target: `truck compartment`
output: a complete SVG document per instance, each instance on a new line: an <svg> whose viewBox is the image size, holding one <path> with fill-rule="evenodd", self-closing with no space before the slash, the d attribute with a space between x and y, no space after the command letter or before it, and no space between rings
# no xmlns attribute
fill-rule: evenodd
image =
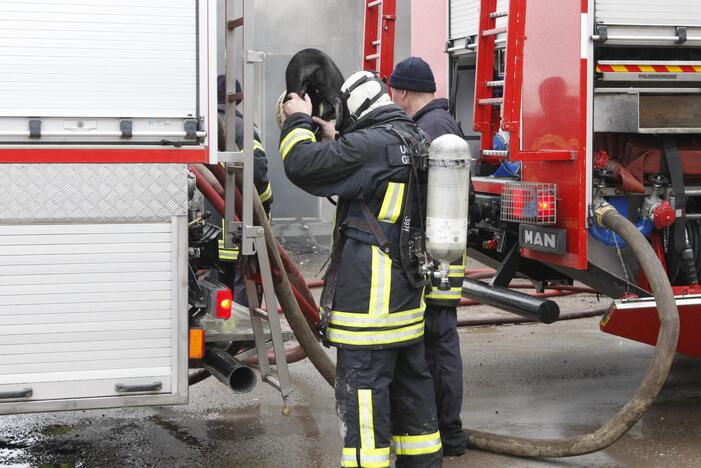
<svg viewBox="0 0 701 468"><path fill-rule="evenodd" d="M111 166L108 178L100 166L74 165L56 173L58 166L9 165L0 175L0 372L0 414L8 413L183 403L187 402L187 217L187 174L185 166Z"/></svg>
<svg viewBox="0 0 701 468"><path fill-rule="evenodd" d="M205 2L189 0L165 0L113 2L48 2L37 0L28 0L21 2L0 2L0 28L11 33L0 36L0 68L4 71L0 84L0 99L3 103L0 118L0 142L41 144L62 142L117 143L156 143L165 140L194 144L205 135L200 118L206 111L207 86L202 78L206 56L201 53L207 37L207 19Z"/></svg>

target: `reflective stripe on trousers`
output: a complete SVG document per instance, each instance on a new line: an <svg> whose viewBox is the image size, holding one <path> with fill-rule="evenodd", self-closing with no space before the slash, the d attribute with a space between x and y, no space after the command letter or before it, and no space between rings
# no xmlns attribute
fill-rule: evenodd
<svg viewBox="0 0 701 468"><path fill-rule="evenodd" d="M461 299L462 295L462 287L451 287L450 290L444 291L435 288L428 294L426 296L427 299L448 300L457 300Z"/></svg>
<svg viewBox="0 0 701 468"><path fill-rule="evenodd" d="M434 433L423 435L410 435L392 436L393 443L395 444L395 451L397 455L403 455L412 456L430 454L440 451L442 447L440 433L438 431Z"/></svg>

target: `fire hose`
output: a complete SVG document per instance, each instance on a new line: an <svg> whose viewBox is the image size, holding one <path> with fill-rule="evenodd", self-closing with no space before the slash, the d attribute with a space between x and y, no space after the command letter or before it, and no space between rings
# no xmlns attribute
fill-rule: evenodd
<svg viewBox="0 0 701 468"><path fill-rule="evenodd" d="M284 261L280 252L284 251L275 238L259 197L253 197L254 204L253 216L255 224L261 226L264 230L271 266L275 271L276 277L274 283L275 292L289 324L306 355L330 385L334 385L335 375L335 366L319 344L317 337L310 326L310 322L318 319L318 309L314 306L315 302L304 281L299 282L301 275L289 257ZM223 217L224 215L224 201L222 197L203 176L203 167L196 168L191 165L190 169L196 179L197 187ZM217 165L207 167L218 180L221 186L225 186L224 169ZM237 186L242 186L242 177L237 173L236 182ZM242 195L237 191L237 207L241 206ZM288 269L292 272L290 278L287 273ZM300 307L304 307L304 314Z"/></svg>
<svg viewBox="0 0 701 468"><path fill-rule="evenodd" d="M533 458L556 458L583 455L601 450L614 443L630 430L649 408L663 387L674 359L679 333L679 319L673 292L667 276L651 246L646 239L629 220L622 216L610 205L603 203L595 211L596 223L611 230L625 240L648 278L657 306L660 328L656 347L648 367L638 388L630 400L610 419L596 431L580 436L558 439L537 439L516 437L465 429L468 447L508 455ZM275 289L286 317L306 354L327 382L334 386L335 370L332 362L323 350L302 313L294 295L269 224L260 201L255 199L254 220L264 228L273 263L281 272L281 281L276 282ZM592 292L587 288L561 287L559 292ZM221 197L216 192L204 196ZM486 270L473 276L486 274Z"/></svg>
<svg viewBox="0 0 701 468"><path fill-rule="evenodd" d="M621 236L628 244L649 280L657 305L660 327L657 344L649 366L645 373L641 383L632 398L609 421L596 431L581 436L559 439L533 439L507 436L466 429L467 443L468 447L521 457L542 458L556 458L583 455L601 450L613 444L629 430L648 409L661 390L666 380L675 355L679 331L679 319L673 292L666 274L648 241L629 220L619 214L613 207L605 203L597 207L595 212L597 223Z"/></svg>

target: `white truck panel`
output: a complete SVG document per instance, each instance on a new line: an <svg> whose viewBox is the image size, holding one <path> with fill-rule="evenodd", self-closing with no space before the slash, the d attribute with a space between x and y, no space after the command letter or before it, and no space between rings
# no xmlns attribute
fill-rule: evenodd
<svg viewBox="0 0 701 468"><path fill-rule="evenodd" d="M450 0L450 28L449 39L453 40L477 35L479 27L479 21L481 0ZM500 12L508 10L508 0L498 0L496 11ZM507 20L504 18L497 18L497 25L499 27L505 25Z"/></svg>
<svg viewBox="0 0 701 468"><path fill-rule="evenodd" d="M0 66L5 79L0 82L0 94L4 116L155 117L181 117L194 116L196 111L197 49L196 1L190 0L134 2L116 7L105 2L88 5L58 0L25 0L21 2L1 2L0 7L0 30L7 32L0 37ZM36 32L51 33L51 37L37 37Z"/></svg>
<svg viewBox="0 0 701 468"><path fill-rule="evenodd" d="M116 2L105 0L88 1L38 0L0 1L0 103L0 143L112 143L116 144L185 141L185 120L198 120L205 129L209 118L207 109L210 67L207 49L211 16L208 10L213 4L211 0L133 0ZM41 138L30 138L29 119L41 120ZM132 121L132 137L125 139L119 123L124 119ZM207 132L198 131L197 136L203 139Z"/></svg>
<svg viewBox="0 0 701 468"><path fill-rule="evenodd" d="M696 0L596 0L596 21L611 25L690 26L701 26L701 2Z"/></svg>
<svg viewBox="0 0 701 468"><path fill-rule="evenodd" d="M31 386L35 399L47 402L45 406L47 410L51 409L52 401L60 401L69 393L75 400L82 399L87 403L95 400L95 404L100 405L99 399L94 398L95 394L102 395L114 393L114 378L100 379L96 373L94 378L88 381L84 380L77 384L75 380L67 381L56 381L34 382ZM163 383L162 393L169 393L173 391L169 379L168 370L152 369L147 372L148 376L123 377L119 382L129 385L147 385L158 381ZM0 393L14 390L17 386L11 385L0 385ZM65 405L75 404L74 400ZM70 377L76 377L75 373Z"/></svg>
<svg viewBox="0 0 701 468"><path fill-rule="evenodd" d="M0 225L0 257L12 270L0 269L0 394L32 389L32 396L20 404L45 403L41 400L107 398L120 405L129 398L143 398L140 404L157 403L160 398L173 398L181 374L183 345L181 338L182 306L177 299L182 293L177 241L177 224L172 221L147 223L53 224ZM116 385L148 385L161 382L161 390L127 397L116 390ZM0 413L16 411L18 401L0 401ZM162 252L164 256L153 261L138 261L149 252ZM12 265L12 258L36 260ZM142 265L141 272L132 272L131 266ZM114 257L98 257L106 254L118 256L117 262ZM57 256L62 263L54 263Z"/></svg>

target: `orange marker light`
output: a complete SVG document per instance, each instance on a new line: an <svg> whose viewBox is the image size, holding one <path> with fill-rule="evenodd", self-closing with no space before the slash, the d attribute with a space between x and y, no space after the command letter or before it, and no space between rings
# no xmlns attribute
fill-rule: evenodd
<svg viewBox="0 0 701 468"><path fill-rule="evenodd" d="M194 328L189 328L189 359L201 359L204 357L205 341L205 333L204 329Z"/></svg>

